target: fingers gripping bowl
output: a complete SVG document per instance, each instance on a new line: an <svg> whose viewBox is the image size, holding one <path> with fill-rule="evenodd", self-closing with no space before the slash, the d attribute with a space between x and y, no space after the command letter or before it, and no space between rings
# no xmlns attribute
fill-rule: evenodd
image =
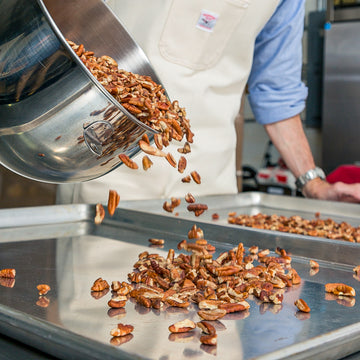
<svg viewBox="0 0 360 360"><path fill-rule="evenodd" d="M107 55L114 59L120 68L136 74L150 76L157 85L161 83L143 52L104 3L100 0L89 0L82 2L75 0L17 0L9 2L0 2L0 25L1 29L0 54L1 73L0 82L0 163L23 176L40 181L55 183L77 182L90 180L103 175L117 167L122 163L117 155L124 154L131 157L139 151L138 142L145 133L151 139L157 130L145 124L119 103L100 83L91 73L73 50L66 39L70 39L77 44L82 44L100 56Z"/></svg>

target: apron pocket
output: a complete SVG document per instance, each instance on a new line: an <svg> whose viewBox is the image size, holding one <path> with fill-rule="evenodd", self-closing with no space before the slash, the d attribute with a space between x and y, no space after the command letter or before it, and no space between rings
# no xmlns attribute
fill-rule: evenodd
<svg viewBox="0 0 360 360"><path fill-rule="evenodd" d="M201 70L209 68L213 66L217 63L234 31L239 26L249 4L250 0L204 0L200 1L192 0L173 0L159 43L160 54L167 60L177 64L185 66L195 70Z"/></svg>

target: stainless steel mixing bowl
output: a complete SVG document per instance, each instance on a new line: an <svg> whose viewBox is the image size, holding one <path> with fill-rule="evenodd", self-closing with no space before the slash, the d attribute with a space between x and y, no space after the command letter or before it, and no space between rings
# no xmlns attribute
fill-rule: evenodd
<svg viewBox="0 0 360 360"><path fill-rule="evenodd" d="M151 139L154 132L129 113L98 83L67 43L66 38L83 45L86 49L94 51L96 56L109 55L118 62L119 67L135 73L151 76L156 83L160 82L144 53L134 41L108 7L100 0L0 0L0 162L9 169L23 176L40 181L54 183L77 182L93 179L105 174L121 164L118 154L125 153L131 157L139 151L137 141L146 132Z"/></svg>

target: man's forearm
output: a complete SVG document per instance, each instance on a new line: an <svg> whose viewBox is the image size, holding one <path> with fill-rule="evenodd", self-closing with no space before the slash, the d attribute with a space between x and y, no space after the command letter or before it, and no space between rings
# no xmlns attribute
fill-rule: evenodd
<svg viewBox="0 0 360 360"><path fill-rule="evenodd" d="M278 122L266 125L265 128L270 138L288 167L296 178L301 175L314 168L315 164L309 144L303 129L302 123L299 115L298 115L291 118Z"/></svg>

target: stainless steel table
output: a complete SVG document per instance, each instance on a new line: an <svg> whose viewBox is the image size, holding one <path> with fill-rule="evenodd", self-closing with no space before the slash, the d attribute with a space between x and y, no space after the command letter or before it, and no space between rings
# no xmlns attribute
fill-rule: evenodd
<svg viewBox="0 0 360 360"><path fill-rule="evenodd" d="M296 210L304 215L320 211L347 220L360 223L359 207L355 205L327 203L268 196L265 200L259 194L232 196L202 198L209 206L208 215L198 218L179 209L179 215L167 214L157 208L145 208L151 203L121 203L114 216L110 218L107 213L103 223L97 227L93 222L95 207L90 205L51 206L4 210L0 210L0 268L14 267L17 271L14 287L0 286L0 333L54 356L65 359L182 359L186 358L201 359L287 359L339 359L360 351L360 313L357 308L358 295L350 302L327 297L323 285L328 282L343 282L360 291L360 284L351 269L360 263L360 244L250 229L226 224L225 215L228 210L256 212L255 208L280 211L289 212ZM282 305L260 304L253 298L249 298L250 310L246 313L239 313L222 319L218 332L218 346L214 349L200 346L198 330L187 342L174 342L169 339L168 325L187 317L199 321L195 305L185 314L176 312L148 310L131 302L126 303L125 314L112 316L107 305L110 293L98 299L92 297L90 289L95 279L101 276L109 282L113 280L126 280L139 253L145 250L165 255L183 239L194 223L203 229L206 239L217 248L217 254L235 246L241 241L247 247L254 244L273 250L278 246L292 252L292 264L303 280L300 285L287 288ZM111 344L109 332L119 322L133 324L134 330L132 340L118 347ZM36 285L40 283L48 283L52 289L46 296L50 302L47 307L39 306ZM312 309L310 314L299 314L293 304L296 298L304 298ZM164 249L150 248L147 240L152 237L165 239ZM314 276L310 275L309 259L318 260L321 270ZM211 211L220 213L220 222L211 221ZM161 204L164 200L158 200L153 206Z"/></svg>

